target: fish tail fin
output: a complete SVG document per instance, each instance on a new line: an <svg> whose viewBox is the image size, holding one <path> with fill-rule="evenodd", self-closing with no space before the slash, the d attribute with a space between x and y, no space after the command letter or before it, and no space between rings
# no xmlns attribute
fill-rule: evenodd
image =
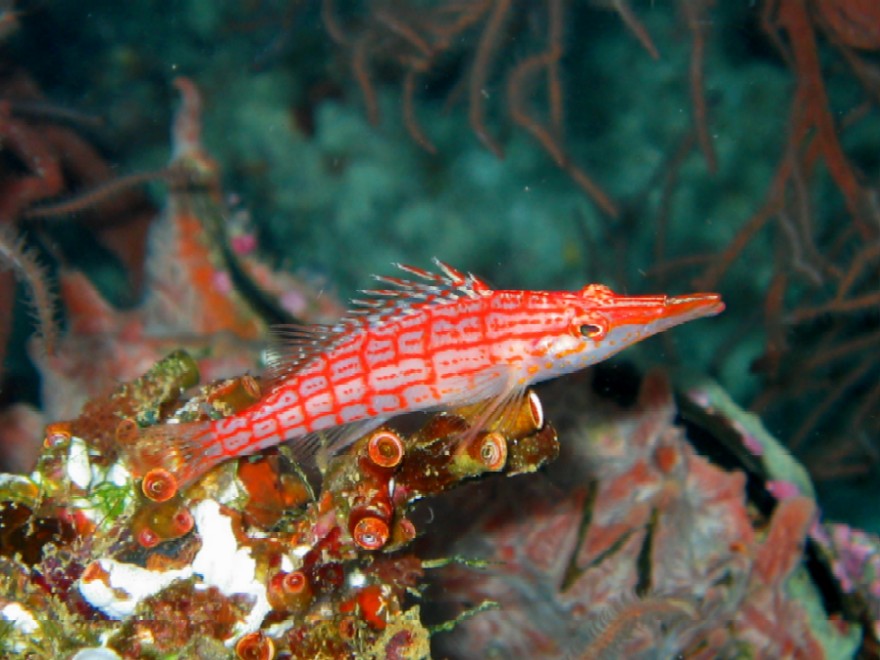
<svg viewBox="0 0 880 660"><path fill-rule="evenodd" d="M166 500L194 481L224 459L221 444L217 438L211 421L161 424L141 429L126 453L133 473L143 479L142 489L147 497L158 501Z"/></svg>

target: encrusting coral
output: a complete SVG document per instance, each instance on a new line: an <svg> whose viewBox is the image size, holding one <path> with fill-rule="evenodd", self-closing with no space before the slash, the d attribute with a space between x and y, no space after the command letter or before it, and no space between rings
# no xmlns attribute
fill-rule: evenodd
<svg viewBox="0 0 880 660"><path fill-rule="evenodd" d="M434 414L409 433L384 425L330 460L320 476L302 471L284 447L220 464L189 488L169 497L134 478L125 466L126 443L134 441L133 425L169 424L203 410L226 416L249 401L249 375L188 388L197 376L191 357L180 351L157 364L145 376L89 403L78 419L49 425L39 466L30 477L5 475L2 481L2 615L8 622L1 642L5 651L25 657L60 657L100 646L120 657L428 658L433 635L456 657L478 652L548 657L649 657L657 649L700 659L735 650L795 657L842 657L876 645L867 584L839 532L823 532L816 522L816 509L795 463L763 458L779 450L762 437L765 455L749 454L756 441L711 386L693 387L679 413L689 419L686 429L675 424L677 410L666 378L657 372L645 376L634 403L624 407L596 396L587 378L558 383L547 391L565 429L562 450L567 459L533 475L556 458L561 446L536 394L530 392L517 416L479 432L479 443L461 443L470 421L466 411ZM751 466L721 467L695 451L691 437L752 457ZM770 494L773 478L793 484L778 500ZM833 535L819 556L809 535L826 538ZM832 583L844 575L844 561L851 579L840 589Z"/></svg>
<svg viewBox="0 0 880 660"><path fill-rule="evenodd" d="M344 454L330 461L316 497L307 477L290 462L283 449L220 465L185 492L170 497L131 476L123 456L134 423L168 423L201 409L227 415L248 398L237 396L241 380L225 380L202 387L194 397L181 396L181 387L193 374L191 358L179 352L159 363L144 377L90 403L78 419L48 426L45 453L32 477L7 477L4 483L4 553L9 571L29 577L2 598L29 612L47 597L63 632L42 623L24 639L14 625L4 642L10 651L54 654L95 644L103 636L122 657L190 657L211 640L231 643L240 658L283 652L293 657L426 657L430 632L420 621L419 606L406 600L417 593L428 566L412 552L411 544L420 532L408 516L412 503L456 486L463 480L490 472L522 473L535 470L559 451L554 430L534 414L540 404L534 395L525 398L526 408L510 425L484 431L477 451L460 451L456 443L468 421L453 414L439 414L410 436L382 427L358 441Z"/></svg>

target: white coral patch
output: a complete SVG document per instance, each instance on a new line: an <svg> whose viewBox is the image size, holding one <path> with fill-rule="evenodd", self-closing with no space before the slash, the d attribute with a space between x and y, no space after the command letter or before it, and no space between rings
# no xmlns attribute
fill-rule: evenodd
<svg viewBox="0 0 880 660"><path fill-rule="evenodd" d="M94 647L82 649L72 656L71 660L121 660L120 656L112 649L105 647Z"/></svg>
<svg viewBox="0 0 880 660"><path fill-rule="evenodd" d="M77 585L80 592L89 603L113 619L124 619L132 615L142 600L158 593L175 581L196 575L202 581L196 588L215 587L227 596L242 595L253 598L253 604L245 620L239 625L236 636L257 630L271 609L264 584L256 578L256 562L248 548L239 546L229 517L222 514L218 502L207 500L198 504L192 511L198 535L201 539L201 547L190 566L179 570L153 571L134 565L106 558L99 560L100 566L107 575L87 580L80 579Z"/></svg>
<svg viewBox="0 0 880 660"><path fill-rule="evenodd" d="M120 463L114 463L106 472L102 477L102 480L119 487L127 485L132 479L131 473Z"/></svg>
<svg viewBox="0 0 880 660"><path fill-rule="evenodd" d="M27 635L31 635L35 633L39 627L33 615L18 603L13 602L8 604L0 610L0 614L6 620L12 623L13 627L18 631Z"/></svg>
<svg viewBox="0 0 880 660"><path fill-rule="evenodd" d="M192 564L193 571L201 576L205 585L215 587L228 596L242 594L254 598L254 603L249 614L236 632L241 634L258 630L264 618L272 610L267 598L265 585L255 578L256 562L247 548L240 547L233 531L231 519L221 513L219 504L212 500L205 500L197 505L192 512L202 545Z"/></svg>
<svg viewBox="0 0 880 660"><path fill-rule="evenodd" d="M350 588L354 590L359 589L366 585L367 581L366 576L362 572L355 570L350 573L347 579L348 584Z"/></svg>
<svg viewBox="0 0 880 660"><path fill-rule="evenodd" d="M188 567L181 570L153 571L131 564L121 562L111 559L100 559L99 564L108 575L109 586L103 579L79 580L78 588L83 597L93 606L111 618L121 620L133 614L138 604L144 599L157 593L178 579L186 579L192 575L192 569Z"/></svg>
<svg viewBox="0 0 880 660"><path fill-rule="evenodd" d="M91 466L87 448L82 439L76 437L72 437L70 443L66 469L68 477L73 484L83 489L87 489L91 482L92 476Z"/></svg>

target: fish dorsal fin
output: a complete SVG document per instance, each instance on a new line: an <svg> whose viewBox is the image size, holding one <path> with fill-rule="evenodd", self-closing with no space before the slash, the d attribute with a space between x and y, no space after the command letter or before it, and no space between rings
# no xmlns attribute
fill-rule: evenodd
<svg viewBox="0 0 880 660"><path fill-rule="evenodd" d="M351 301L349 310L337 323L330 325L298 325L294 324L273 326L272 333L274 341L265 375L266 386L270 389L320 355L331 350L342 340L350 338L352 334L398 320L425 306L453 301L459 299L485 296L493 290L488 284L473 274L462 272L435 258L433 262L440 272L434 272L403 264L394 264L415 279L381 276L373 278L385 287L360 291L363 297Z"/></svg>
<svg viewBox="0 0 880 660"><path fill-rule="evenodd" d="M272 326L270 330L271 344L266 361L267 365L263 375L263 387L267 393L287 377L329 349L340 338L335 325L327 325L317 324L313 325L286 324Z"/></svg>
<svg viewBox="0 0 880 660"><path fill-rule="evenodd" d="M374 280L390 288L369 289L360 291L366 298L353 300L351 308L345 320L362 324L365 318L370 323L392 320L410 312L414 308L437 302L447 302L462 298L473 298L485 295L492 290L484 281L470 273L464 273L437 259L433 259L440 272L433 272L400 263L394 264L401 270L419 279L412 279L383 276L374 276Z"/></svg>

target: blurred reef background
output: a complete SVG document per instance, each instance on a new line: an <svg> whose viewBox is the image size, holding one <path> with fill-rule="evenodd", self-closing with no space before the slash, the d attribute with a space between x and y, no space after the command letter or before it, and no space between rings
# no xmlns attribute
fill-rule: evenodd
<svg viewBox="0 0 880 660"><path fill-rule="evenodd" d="M130 319L164 329L162 346L107 377L109 384L130 381L191 333L185 304L171 314L154 295L184 264L178 244L149 229L175 209L210 210L215 254L229 266L232 290L251 299L252 337L264 336L266 320L331 321L371 273L389 274L392 261L424 266L435 256L507 289L577 288L596 281L627 293L719 291L728 307L721 317L679 328L615 358L598 379L610 393L631 379L632 364L716 379L735 403L753 412L808 471L824 517L879 532L880 458L880 10L872 0L762 0L754 2L583 0L362 0L193 0L83 3L0 0L0 301L2 451L5 471L25 472L33 466L43 423L74 417L86 397L60 375L101 366L89 326L92 285L108 303L119 352L140 344ZM255 362L219 366L214 378L244 372ZM33 282L46 273L62 302ZM47 310L62 325L60 340L48 330ZM63 348L88 357L59 364ZM34 348L39 331L48 350ZM263 291L278 293L265 306Z"/></svg>
<svg viewBox="0 0 880 660"><path fill-rule="evenodd" d="M135 238L167 193L161 186L129 189L106 204L34 214L32 210L127 175L158 170L168 162L168 128L177 102L171 81L182 74L192 79L204 95L204 143L220 168L225 195L252 227L262 251L283 267L326 282L342 300L394 261L424 264L434 255L510 288L573 288L594 280L629 292L684 291L697 284L720 290L729 311L711 324L685 328L642 349L648 360L677 363L718 377L737 401L752 407L813 471L827 510L876 530L870 507L880 441L880 319L877 176L880 147L875 17L870 2L482 2L192 2L89 3L4 3L1 92L7 116L39 132L47 126L73 133L92 150L91 159L68 152L64 138L44 147L60 162L61 179L53 190L5 203L3 222L27 234L41 232L118 304L131 305L141 296L138 247L107 253L95 231ZM37 176L33 149L6 130L3 178ZM22 351L7 351L5 400L34 396L35 388L22 385ZM28 316L19 312L15 345L21 346Z"/></svg>

